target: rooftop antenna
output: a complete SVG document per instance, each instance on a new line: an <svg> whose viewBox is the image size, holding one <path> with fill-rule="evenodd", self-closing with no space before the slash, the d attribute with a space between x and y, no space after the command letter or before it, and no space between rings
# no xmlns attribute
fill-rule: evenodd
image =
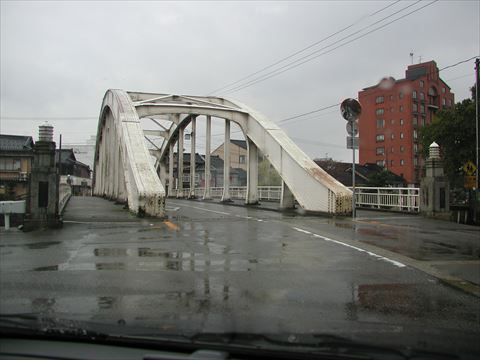
<svg viewBox="0 0 480 360"><path fill-rule="evenodd" d="M422 60L422 56L420 54L419 58L419 62L420 64Z"/></svg>
<svg viewBox="0 0 480 360"><path fill-rule="evenodd" d="M414 60L413 59L414 55L413 50L411 53L410 51L411 63L413 66L413 62Z"/></svg>

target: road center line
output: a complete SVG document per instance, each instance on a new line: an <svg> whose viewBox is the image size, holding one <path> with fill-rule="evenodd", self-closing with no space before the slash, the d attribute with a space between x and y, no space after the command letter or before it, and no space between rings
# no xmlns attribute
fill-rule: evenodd
<svg viewBox="0 0 480 360"><path fill-rule="evenodd" d="M396 266L401 268L407 266L404 264L399 262L385 257L374 253L346 243L336 240L317 234L308 231L300 228L295 227L291 227L295 230L299 232L314 236L314 237L319 238L326 241L331 242L362 252L379 259L380 260L388 262Z"/></svg>
<svg viewBox="0 0 480 360"><path fill-rule="evenodd" d="M192 206L190 205L181 204L172 202L169 203L176 205L180 207L184 206L185 207L193 208L199 210L215 213L220 214L232 216L232 214L230 213L219 211L212 210L204 208Z"/></svg>

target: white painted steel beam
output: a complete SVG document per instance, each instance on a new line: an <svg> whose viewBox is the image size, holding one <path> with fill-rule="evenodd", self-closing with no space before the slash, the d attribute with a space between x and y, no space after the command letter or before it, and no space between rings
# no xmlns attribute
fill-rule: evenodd
<svg viewBox="0 0 480 360"><path fill-rule="evenodd" d="M190 139L191 143L190 162L190 189L189 198L195 198L195 180L196 150L196 120L194 117L191 122L191 130Z"/></svg>
<svg viewBox="0 0 480 360"><path fill-rule="evenodd" d="M315 164L301 149L297 147L277 125L241 103L223 98L135 92L125 92L121 90L110 90L106 93L99 122L95 159L94 194L112 197L119 191L112 191L120 186L112 177L114 173L118 176L123 172L123 180L130 209L141 209L150 214L162 214L164 207L163 199L165 195L163 186L154 170L144 141L139 119L143 117L168 118L172 123L161 149L157 152L158 166L171 150L170 144L178 140L183 142L183 130L192 120L194 116L203 115L209 117L213 116L235 122L241 128L249 145L249 156L251 160L255 149L262 152L276 170L299 205L306 210L337 214L345 214L351 212L351 191L333 178ZM123 169L110 165L117 162L112 158L112 147L119 143ZM248 174L253 185L253 162L249 161ZM255 200L251 190L247 192L246 203ZM179 187L182 186L183 169L179 174ZM108 130L104 127L107 117L110 124ZM184 155L179 158L179 170Z"/></svg>
<svg viewBox="0 0 480 360"><path fill-rule="evenodd" d="M223 195L221 201L224 202L231 201L230 190L230 121L225 119L224 147L224 156L223 185Z"/></svg>
<svg viewBox="0 0 480 360"><path fill-rule="evenodd" d="M206 121L206 141L205 168L204 172L205 180L205 188L204 192L203 199L211 199L211 194L210 190L211 188L210 184L211 180L211 127L211 116L207 114Z"/></svg>

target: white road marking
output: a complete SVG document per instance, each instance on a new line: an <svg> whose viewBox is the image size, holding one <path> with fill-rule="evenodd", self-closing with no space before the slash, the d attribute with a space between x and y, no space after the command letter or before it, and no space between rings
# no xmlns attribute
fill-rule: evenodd
<svg viewBox="0 0 480 360"><path fill-rule="evenodd" d="M388 262L394 265L395 266L402 268L402 267L406 267L406 265L402 263L385 257L374 253L346 243L336 240L317 234L308 231L300 228L294 227L293 228L294 230L319 238L326 241L335 243L367 254L374 257L379 259L380 260Z"/></svg>
<svg viewBox="0 0 480 360"><path fill-rule="evenodd" d="M199 210L215 213L220 214L227 215L231 215L229 216L233 215L230 213L219 211L212 210L200 207L197 207L189 205L182 204L170 202L172 204L186 207L193 208Z"/></svg>
<svg viewBox="0 0 480 360"><path fill-rule="evenodd" d="M245 216L219 211L212 210L200 207L196 207L191 205L180 204L178 203L170 202L170 203L175 205L179 205L179 209L182 206L209 212L232 216L244 219L253 220L259 222L264 222L264 220L256 218L249 216Z"/></svg>

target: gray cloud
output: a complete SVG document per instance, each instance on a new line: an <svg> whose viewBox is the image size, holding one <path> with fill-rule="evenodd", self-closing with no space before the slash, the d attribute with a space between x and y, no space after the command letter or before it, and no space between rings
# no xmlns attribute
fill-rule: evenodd
<svg viewBox="0 0 480 360"><path fill-rule="evenodd" d="M109 88L144 91L203 95L243 77L328 35L390 3L377 1L325 2L35 2L1 1L1 117L42 117L97 116L104 92ZM228 95L247 104L275 121L300 113L340 102L343 98L356 96L359 89L373 84L386 74L400 79L410 61L409 52L414 51L416 60L436 60L440 68L479 54L479 2L440 1L377 32L297 68L245 89ZM330 109L316 118L284 124L284 129L294 138L308 141L297 143L312 157L328 155L341 160L350 160L350 152L341 148L345 142L345 123L338 112L332 114ZM67 142L83 142L96 131L96 119L69 121L51 121ZM469 96L468 88L473 82L473 62L444 71L441 77L447 80L471 72L471 76L450 82L458 100ZM0 129L2 133L35 134L39 121L1 119ZM392 11L414 2L402 2L391 7ZM368 25L372 20L365 20L350 31Z"/></svg>

